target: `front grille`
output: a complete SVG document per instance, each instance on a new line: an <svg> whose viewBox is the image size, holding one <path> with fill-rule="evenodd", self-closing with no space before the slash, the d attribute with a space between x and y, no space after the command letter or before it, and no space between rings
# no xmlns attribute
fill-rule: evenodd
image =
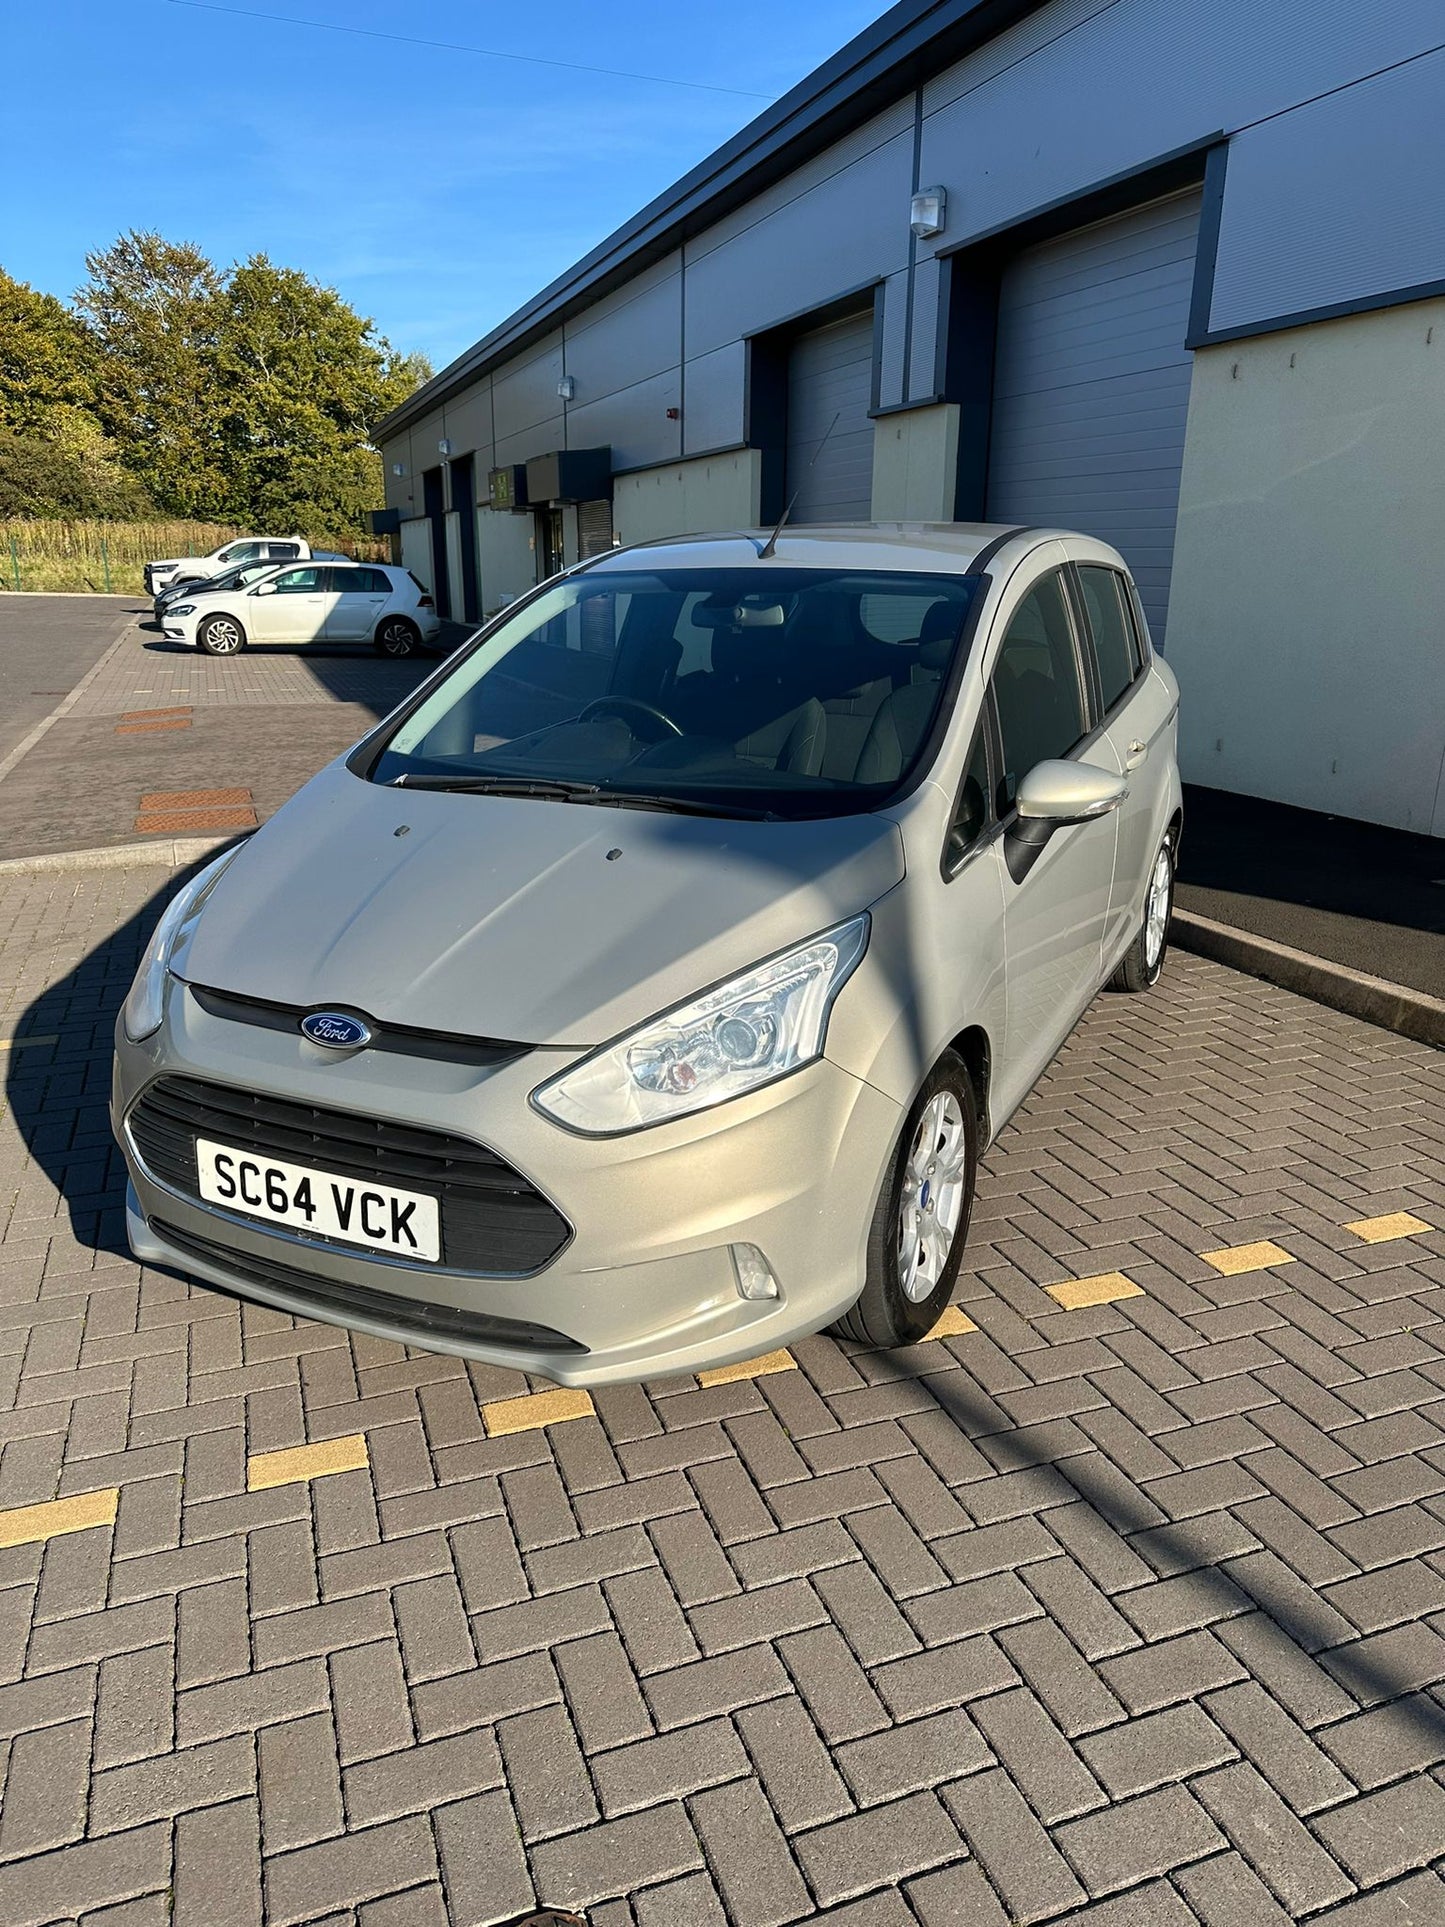
<svg viewBox="0 0 1445 1927"><path fill-rule="evenodd" d="M440 1199L442 1262L456 1269L492 1274L526 1274L554 1259L572 1236L566 1220L519 1172L483 1145L450 1133L324 1108L182 1076L166 1076L149 1085L131 1111L127 1122L138 1154L157 1179L200 1201L194 1142L201 1137L355 1178L426 1192ZM363 1247L316 1239L334 1249L360 1253Z"/></svg>
<svg viewBox="0 0 1445 1927"><path fill-rule="evenodd" d="M423 1343L428 1336L561 1353L585 1354L589 1348L550 1328L526 1321L472 1312L452 1305L425 1303L394 1294L320 1278L271 1258L236 1252L155 1218L149 1224L156 1235L195 1258L215 1265L240 1279L285 1290L344 1320L350 1315L367 1315L416 1334Z"/></svg>
<svg viewBox="0 0 1445 1927"><path fill-rule="evenodd" d="M359 1010L373 1032L368 1049L444 1061L498 1068L525 1055L530 1047L522 1043L466 1036L380 1022ZM308 1011L326 1006L295 1006L188 983L189 994L211 1015L296 1036Z"/></svg>

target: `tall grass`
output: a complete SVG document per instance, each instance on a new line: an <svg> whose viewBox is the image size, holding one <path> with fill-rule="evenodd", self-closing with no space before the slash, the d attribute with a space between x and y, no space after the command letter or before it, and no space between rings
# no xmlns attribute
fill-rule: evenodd
<svg viewBox="0 0 1445 1927"><path fill-rule="evenodd" d="M176 520L123 523L83 520L18 518L0 521L0 590L140 594L143 590L143 567L147 560L176 556L205 555L245 531L233 525ZM317 543L368 560L387 560L386 542L362 537Z"/></svg>

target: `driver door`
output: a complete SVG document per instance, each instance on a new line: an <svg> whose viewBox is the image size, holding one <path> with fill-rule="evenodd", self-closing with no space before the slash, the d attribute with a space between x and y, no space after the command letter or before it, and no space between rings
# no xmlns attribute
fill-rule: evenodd
<svg viewBox="0 0 1445 1927"><path fill-rule="evenodd" d="M1038 1078L1100 985L1105 927L1115 862L1116 816L1059 828L1021 879L1003 875L1007 993L1006 1060L1000 1071L1000 1114L1007 1114ZM996 811L1004 826L1013 820L1019 785L1037 763L1062 758L1109 761L1081 754L1091 727L1082 639L1078 634L1061 567L1051 567L1037 577L1004 617L1003 635L990 672L989 691L1000 753Z"/></svg>
<svg viewBox="0 0 1445 1927"><path fill-rule="evenodd" d="M251 591L247 600L253 638L268 642L305 642L322 638L332 604L338 599L330 589L330 570L324 565L313 564L282 571Z"/></svg>

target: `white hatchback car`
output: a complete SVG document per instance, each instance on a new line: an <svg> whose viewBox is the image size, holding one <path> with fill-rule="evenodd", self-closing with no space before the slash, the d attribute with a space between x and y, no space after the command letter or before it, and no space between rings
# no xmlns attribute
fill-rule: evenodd
<svg viewBox="0 0 1445 1927"><path fill-rule="evenodd" d="M184 597L165 611L161 624L166 638L217 655L236 654L249 644L339 644L371 642L382 655L406 658L433 641L441 628L432 597L407 569L391 565L312 562L281 569L250 585L226 592Z"/></svg>

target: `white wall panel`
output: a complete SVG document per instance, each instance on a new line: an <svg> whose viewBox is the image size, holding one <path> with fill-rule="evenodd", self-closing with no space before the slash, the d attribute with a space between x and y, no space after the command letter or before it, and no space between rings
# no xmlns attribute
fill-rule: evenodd
<svg viewBox="0 0 1445 1927"><path fill-rule="evenodd" d="M905 346L908 328L908 296L909 274L904 270L889 276L882 293L883 317L880 351L878 403L882 407L892 407L904 401Z"/></svg>
<svg viewBox="0 0 1445 1927"><path fill-rule="evenodd" d="M1244 131L1230 145L1210 325L1219 330L1445 278L1445 58L1444 50Z"/></svg>

